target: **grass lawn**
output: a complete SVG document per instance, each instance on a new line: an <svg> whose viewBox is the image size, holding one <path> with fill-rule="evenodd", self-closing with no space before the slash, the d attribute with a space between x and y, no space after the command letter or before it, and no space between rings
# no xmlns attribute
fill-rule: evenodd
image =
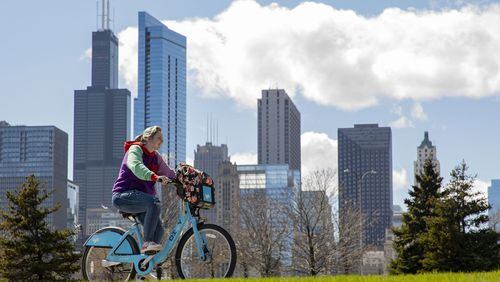
<svg viewBox="0 0 500 282"><path fill-rule="evenodd" d="M254 278L244 279L240 278L222 279L217 279L219 280L229 282L250 282L254 281L273 282L322 282L326 281L341 282L398 282L402 281L417 282L431 282L438 281L461 282L484 282L489 281L500 282L500 271L493 272L461 273L449 273L427 274L411 275L389 276L327 276L311 278L313 277L294 277L272 278ZM192 279L186 281L208 281L206 280Z"/></svg>

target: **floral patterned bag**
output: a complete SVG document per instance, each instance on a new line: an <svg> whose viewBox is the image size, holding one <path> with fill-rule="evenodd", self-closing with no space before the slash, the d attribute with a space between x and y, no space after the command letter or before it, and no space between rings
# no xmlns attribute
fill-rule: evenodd
<svg viewBox="0 0 500 282"><path fill-rule="evenodd" d="M200 208L207 209L211 208L215 205L213 181L209 175L202 171L196 169L192 166L184 163L178 165L176 171L177 179L183 186L184 190L183 197L191 204L195 206Z"/></svg>

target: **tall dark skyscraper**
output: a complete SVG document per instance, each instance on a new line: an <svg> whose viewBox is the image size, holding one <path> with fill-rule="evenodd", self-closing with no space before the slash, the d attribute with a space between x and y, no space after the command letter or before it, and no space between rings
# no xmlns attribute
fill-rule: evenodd
<svg viewBox="0 0 500 282"><path fill-rule="evenodd" d="M92 73L91 77L92 81L92 86L97 87L103 87L111 89L116 89L118 86L118 39L111 30L100 30L92 33Z"/></svg>
<svg viewBox="0 0 500 282"><path fill-rule="evenodd" d="M291 170L301 170L301 147L300 142L301 126L300 113L284 89L271 89L269 90L262 90L262 98L258 100L258 164L288 164Z"/></svg>
<svg viewBox="0 0 500 282"><path fill-rule="evenodd" d="M111 200L111 190L118 174L123 155L123 142L131 138L131 102L130 91L126 89L117 89L118 79L118 39L110 29L104 25L105 20L103 18L103 28L92 33L92 85L85 90L75 90L74 99L74 181L79 187L79 221L85 234L87 222L87 209L92 209L106 207L112 207Z"/></svg>
<svg viewBox="0 0 500 282"><path fill-rule="evenodd" d="M211 176L214 181L215 187L219 187L220 186L218 181L219 167L223 162L229 161L228 148L226 144L221 144L220 146L214 145L210 142L206 142L206 145L197 145L197 149L194 153L194 167L203 171L207 173ZM209 223L216 223L217 219L217 210L221 206L216 204L215 208L207 210L202 211L202 215L207 217Z"/></svg>
<svg viewBox="0 0 500 282"><path fill-rule="evenodd" d="M174 167L180 162L186 162L186 37L170 29L161 22L145 12L139 12L138 35L138 96L134 101L134 129L135 135L139 135L146 128L157 124L162 128L164 141L159 151L167 162L170 167Z"/></svg>
<svg viewBox="0 0 500 282"><path fill-rule="evenodd" d="M50 226L59 229L66 228L67 222L67 209L68 205L67 196L67 173L68 151L68 134L54 126L10 126L6 123L0 122L0 211L9 206L6 196L7 191L14 192L24 183L28 175L33 174L41 180L44 188L54 192L41 204L45 207L52 207L58 203L61 205L58 211L48 216L48 222Z"/></svg>
<svg viewBox="0 0 500 282"><path fill-rule="evenodd" d="M236 233L240 223L239 218L240 215L238 207L240 197L239 178L236 164L234 164L229 161L224 161L219 166L217 178L218 183L216 187L217 191L215 194L216 208L215 207L216 215L216 224L222 226L230 232Z"/></svg>
<svg viewBox="0 0 500 282"><path fill-rule="evenodd" d="M355 205L358 209L361 195L361 210L366 219L363 225L363 246L373 245L382 248L385 236L385 230L390 227L392 219L392 140L390 127L380 127L376 124L360 124L350 128L338 128L338 153L339 199L340 217L345 214L350 205ZM376 174L370 173L372 170Z"/></svg>

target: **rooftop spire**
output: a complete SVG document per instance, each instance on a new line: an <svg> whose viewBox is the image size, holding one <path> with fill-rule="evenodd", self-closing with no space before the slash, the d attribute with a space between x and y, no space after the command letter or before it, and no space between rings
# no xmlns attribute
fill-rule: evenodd
<svg viewBox="0 0 500 282"><path fill-rule="evenodd" d="M419 148L426 147L430 147L430 148L434 147L432 143L429 139L429 135L428 131L425 131L424 134L424 139L421 143L419 147Z"/></svg>
<svg viewBox="0 0 500 282"><path fill-rule="evenodd" d="M111 20L110 15L110 7L109 0L101 0L102 2L102 8L100 16L101 16L101 30L110 30L110 24Z"/></svg>

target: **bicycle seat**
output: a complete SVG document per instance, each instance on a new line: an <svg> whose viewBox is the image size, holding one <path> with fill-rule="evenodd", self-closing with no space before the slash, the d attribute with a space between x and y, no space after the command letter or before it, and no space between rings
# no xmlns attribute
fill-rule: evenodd
<svg viewBox="0 0 500 282"><path fill-rule="evenodd" d="M137 215L132 213L122 212L124 211L118 211L122 216L123 218L127 218L126 219L131 217L136 218Z"/></svg>

